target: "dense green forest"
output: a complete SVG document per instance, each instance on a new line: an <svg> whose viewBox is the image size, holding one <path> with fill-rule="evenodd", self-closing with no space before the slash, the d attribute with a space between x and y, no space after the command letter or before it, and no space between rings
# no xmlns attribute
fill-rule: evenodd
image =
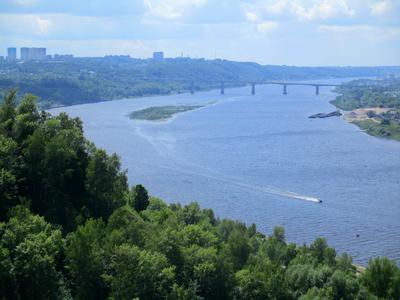
<svg viewBox="0 0 400 300"><path fill-rule="evenodd" d="M388 78L384 79L361 79L350 81L335 89L340 95L334 100L330 102L343 110L351 110L359 108L378 107L393 108L400 109L400 78Z"/></svg>
<svg viewBox="0 0 400 300"><path fill-rule="evenodd" d="M247 226L241 222L217 218L211 209L202 209L195 202L185 206L178 204L168 204L150 196L141 184L128 188L126 172L122 170L117 154L109 155L84 138L81 121L63 114L52 116L37 109L34 96L26 95L16 105L16 90L7 93L0 108L0 299L7 299L269 299L400 299L400 270L395 263L386 258L373 258L361 273L353 266L351 257L345 254L338 256L323 238L318 238L310 245L296 245L286 241L284 229L277 226L269 237L257 231L255 225Z"/></svg>
<svg viewBox="0 0 400 300"><path fill-rule="evenodd" d="M161 95L186 92L192 89L201 90L221 87L219 82L224 81L226 87L242 85L239 81L280 80L295 80L372 76L382 76L400 73L400 67L302 67L280 66L263 66L255 63L220 60L188 59L184 58L168 59L161 61L108 57L110 58L78 58L62 60L55 59L40 61L31 61L11 63L5 62L0 62L0 93L4 94L8 89L18 87L22 95L29 92L39 96L39 106L46 108L63 105L69 105L130 97L138 97L152 95Z"/></svg>
<svg viewBox="0 0 400 300"><path fill-rule="evenodd" d="M352 122L370 135L398 140L400 141L400 78L387 78L385 79L363 79L351 81L337 88L337 91L340 95L334 100L330 102L340 108L346 110L350 110L366 108L385 108L383 112L370 110L364 119Z"/></svg>

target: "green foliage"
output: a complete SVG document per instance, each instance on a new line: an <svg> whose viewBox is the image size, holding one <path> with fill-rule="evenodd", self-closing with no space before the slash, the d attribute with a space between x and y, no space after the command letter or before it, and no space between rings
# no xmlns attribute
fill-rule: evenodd
<svg viewBox="0 0 400 300"><path fill-rule="evenodd" d="M355 80L341 86L336 90L341 94L334 100L330 102L340 108L346 110L352 110L360 108L375 108L377 107L389 109L387 112L380 113L376 113L372 111L367 112L368 119L364 120L355 120L353 123L369 134L374 136L392 139L400 141L400 79L395 78L390 79L368 80Z"/></svg>
<svg viewBox="0 0 400 300"><path fill-rule="evenodd" d="M126 244L117 247L113 250L107 270L104 276L105 281L110 285L110 294L113 299L132 299L136 297L140 299L162 299L167 297L170 291L174 281L174 267L169 264L165 256L156 252L152 252L145 250L140 250L137 246Z"/></svg>
<svg viewBox="0 0 400 300"><path fill-rule="evenodd" d="M0 220L4 220L8 209L26 199L30 201L32 211L44 216L52 223L62 225L64 231L70 231L89 217L102 217L106 219L118 207L124 204L125 198L128 191L126 176L125 172L121 171L119 159L115 154L110 156L102 150L97 149L84 138L81 120L69 118L65 113L54 118L37 110L34 96L26 95L17 107L15 105L16 91L12 90L5 97L3 103L0 107L0 146Z"/></svg>
<svg viewBox="0 0 400 300"><path fill-rule="evenodd" d="M367 268L362 276L362 281L368 290L375 295L380 298L393 299L399 299L400 295L400 289L399 282L400 271L394 262L386 258L375 258L370 261Z"/></svg>
<svg viewBox="0 0 400 300"><path fill-rule="evenodd" d="M7 223L0 223L0 262L3 268L0 274L1 280L2 295L10 299L56 299L63 295L67 297L69 292L65 283L65 279L59 267L62 260L62 253L64 245L64 241L60 230L55 228L46 222L43 217L31 214L27 208L22 206L17 206L10 213L10 217Z"/></svg>
<svg viewBox="0 0 400 300"><path fill-rule="evenodd" d="M166 120L170 118L176 114L188 111L198 109L204 106L186 105L179 106L163 106L151 107L140 110L134 111L128 115L132 119L145 120L149 120L153 121L158 120Z"/></svg>
<svg viewBox="0 0 400 300"><path fill-rule="evenodd" d="M184 59L167 59L161 63L151 60L103 58L75 58L68 60L56 60L30 61L18 64L9 64L5 62L0 62L0 66L4 71L0 79L0 94L11 88L18 87L22 93L32 93L39 96L39 104L45 108L63 105L70 105L105 100L110 100L151 95L160 95L187 92L193 88L199 90L219 88L221 82L225 80L225 87L243 85L238 81L283 80L298 80L348 77L382 76L400 72L398 67L304 67L282 66L264 66L249 62L237 62L224 60Z"/></svg>
<svg viewBox="0 0 400 300"><path fill-rule="evenodd" d="M148 207L149 203L149 198L147 190L141 185L139 184L132 188L130 192L129 203L137 212L140 212L144 210Z"/></svg>
<svg viewBox="0 0 400 300"><path fill-rule="evenodd" d="M389 120L385 119L381 122L377 122L373 120L368 120L358 121L352 122L355 124L370 135L385 138L392 139L400 141L400 122L398 121L394 121L390 122Z"/></svg>
<svg viewBox="0 0 400 300"><path fill-rule="evenodd" d="M400 93L399 95L400 80L395 78L389 79L380 79L376 80L368 79L363 79L351 81L337 88L337 92L341 94L334 100L331 103L340 108L346 110L351 110L359 108L377 107L396 108L400 108Z"/></svg>
<svg viewBox="0 0 400 300"><path fill-rule="evenodd" d="M5 96L0 110L0 131L3 135L7 137L11 137L13 132L13 127L15 122L16 114L16 103L17 91L15 88L14 90L10 90Z"/></svg>
<svg viewBox="0 0 400 300"><path fill-rule="evenodd" d="M337 258L335 249L329 247L325 239L319 238L310 245L297 246L286 242L284 228L276 227L270 237L260 234L254 224L249 227L237 221L216 218L211 209L201 209L197 202L186 205L168 204L159 199L149 197L145 188L140 185L128 189L126 175L121 169L118 157L97 148L84 138L80 119L70 119L65 113L54 118L36 109L34 97L28 94L18 106L14 106L15 94L12 90L0 108L0 299L169 299L173 300L204 299L383 299L400 299L400 270L393 261L378 258L371 261L366 271L358 275L350 257L345 254Z"/></svg>
<svg viewBox="0 0 400 300"><path fill-rule="evenodd" d="M88 204L89 207L92 212L93 217L101 217L106 219L116 208L124 204L125 194L128 188L127 183L126 173L120 171L120 162L118 156L115 154L108 156L104 150L96 150L92 154L89 160L86 175L86 188L90 196Z"/></svg>
<svg viewBox="0 0 400 300"><path fill-rule="evenodd" d="M97 299L104 298L107 294L107 288L101 277L104 272L105 264L105 252L104 248L105 236L105 226L102 220L97 220L89 219L85 224L78 227L75 232L71 233L67 237L66 247L65 251L66 255L66 267L72 279L72 283L75 296L79 299Z"/></svg>

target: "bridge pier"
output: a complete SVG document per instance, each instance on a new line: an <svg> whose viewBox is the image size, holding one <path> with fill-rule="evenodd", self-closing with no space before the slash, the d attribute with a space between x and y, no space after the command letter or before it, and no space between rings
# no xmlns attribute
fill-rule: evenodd
<svg viewBox="0 0 400 300"><path fill-rule="evenodd" d="M316 95L318 96L320 91L319 90L320 86L318 85L314 86L316 87Z"/></svg>
<svg viewBox="0 0 400 300"><path fill-rule="evenodd" d="M221 90L220 91L221 95L224 95L224 82L221 82Z"/></svg>
<svg viewBox="0 0 400 300"><path fill-rule="evenodd" d="M193 81L191 81L190 88L190 92L193 96L194 92L194 85Z"/></svg>
<svg viewBox="0 0 400 300"><path fill-rule="evenodd" d="M254 95L255 95L255 83L252 83L252 87L251 94Z"/></svg>
<svg viewBox="0 0 400 300"><path fill-rule="evenodd" d="M283 95L287 95L287 86L285 83L283 86Z"/></svg>

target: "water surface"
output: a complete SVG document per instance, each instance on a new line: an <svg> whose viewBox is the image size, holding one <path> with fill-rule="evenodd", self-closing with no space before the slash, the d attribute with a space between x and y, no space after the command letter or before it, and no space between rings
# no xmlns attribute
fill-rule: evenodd
<svg viewBox="0 0 400 300"><path fill-rule="evenodd" d="M345 123L341 118L308 119L309 115L321 112L329 112L336 109L328 103L335 95L326 88L322 88L320 96L315 96L313 87L288 87L288 95L284 97L280 86L257 86L256 96L250 95L250 87L229 89L223 97L216 91L203 92L192 95L186 94L104 102L53 109L53 114L63 111L83 119L86 136L108 151L118 153L129 172L129 180L131 184L143 183L152 194L171 202L187 203L194 200L199 202L201 206L213 208L218 216L238 219L248 224L255 223L261 232L270 233L275 225L284 225L288 240L298 243L309 243L321 235L340 252L349 252L358 263L365 264L373 256L388 256L400 263L400 143L368 136L353 125ZM158 105L199 105L216 101L213 105L178 115L167 122L152 122L132 120L126 116L132 111ZM313 201L318 198L322 200L322 205Z"/></svg>

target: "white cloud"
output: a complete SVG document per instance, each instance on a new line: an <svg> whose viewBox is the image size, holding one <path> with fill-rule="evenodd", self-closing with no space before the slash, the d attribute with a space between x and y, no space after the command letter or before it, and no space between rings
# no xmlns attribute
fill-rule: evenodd
<svg viewBox="0 0 400 300"><path fill-rule="evenodd" d="M335 17L351 17L355 14L355 10L349 7L349 5L346 0L323 0L317 1L310 7L306 7L302 5L300 1L297 0L292 2L291 7L291 12L295 15L301 20L308 20L327 19Z"/></svg>
<svg viewBox="0 0 400 300"><path fill-rule="evenodd" d="M245 12L246 19L251 22L255 22L259 21L260 18L259 17L256 13L250 12Z"/></svg>
<svg viewBox="0 0 400 300"><path fill-rule="evenodd" d="M245 16L247 21L248 21L255 24L253 28L253 32L255 28L255 31L259 34L266 34L273 30L277 28L279 24L277 21L266 20L261 17L259 13L251 10L251 9L252 8L245 5L243 7Z"/></svg>
<svg viewBox="0 0 400 300"><path fill-rule="evenodd" d="M265 19L282 20L294 19L298 21L316 21L332 19L340 19L342 20L351 18L355 16L356 10L361 7L356 5L358 0L279 0L257 0L252 3L242 3L241 7L248 21L253 22Z"/></svg>
<svg viewBox="0 0 400 300"><path fill-rule="evenodd" d="M363 36L373 38L388 38L386 39L399 38L400 36L400 28L396 27L385 27L366 25L322 25L318 27L320 32L326 32L341 35L357 34L359 36Z"/></svg>
<svg viewBox="0 0 400 300"><path fill-rule="evenodd" d="M265 10L269 13L276 15L280 15L285 12L290 5L289 6L289 1L285 0L279 0L271 4L266 4L265 6Z"/></svg>
<svg viewBox="0 0 400 300"><path fill-rule="evenodd" d="M263 21L257 24L257 31L260 33L264 34L268 33L272 30L276 29L278 26L278 22L272 21Z"/></svg>
<svg viewBox="0 0 400 300"><path fill-rule="evenodd" d="M49 31L53 23L51 20L42 16L29 14L20 14L16 15L12 14L0 14L0 22L3 26L6 31L13 34L18 34L20 33L25 34L42 35L46 35Z"/></svg>
<svg viewBox="0 0 400 300"><path fill-rule="evenodd" d="M159 18L169 20L174 20L186 17L189 11L194 8L198 8L204 6L207 2L207 0L144 0L144 4L148 10L148 15Z"/></svg>
<svg viewBox="0 0 400 300"><path fill-rule="evenodd" d="M34 18L36 19L35 20L37 25L38 33L41 34L47 34L49 29L52 24L52 22L50 20L42 18L38 16Z"/></svg>
<svg viewBox="0 0 400 300"><path fill-rule="evenodd" d="M380 2L372 4L370 7L370 11L372 15L377 16L381 16L386 14L390 12L392 7L391 3L388 1L380 1Z"/></svg>

